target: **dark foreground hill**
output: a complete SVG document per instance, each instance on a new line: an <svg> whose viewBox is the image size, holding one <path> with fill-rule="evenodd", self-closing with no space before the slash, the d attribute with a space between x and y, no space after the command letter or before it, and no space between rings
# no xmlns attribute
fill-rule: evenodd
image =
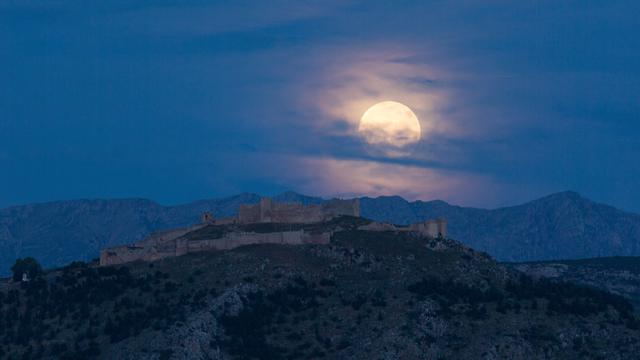
<svg viewBox="0 0 640 360"><path fill-rule="evenodd" d="M640 215L627 213L605 205L594 203L570 191L556 194L518 206L489 210L453 206L442 201L410 202L398 197L361 198L362 216L376 220L406 224L444 216L449 222L450 236L479 250L486 251L501 261L525 261L623 255L640 255ZM211 211L217 216L228 216L236 213L240 203L256 203L260 196L253 194L243 194L229 198L201 201L179 206L163 206L148 200L80 200L18 206L0 210L0 274L6 274L17 257L34 256L46 267L59 266L75 260L88 260L97 256L101 248L138 241L154 231L196 223L203 211ZM289 191L274 198L279 201L301 201L307 203L322 202L321 198L307 197Z"/></svg>
<svg viewBox="0 0 640 360"><path fill-rule="evenodd" d="M229 251L192 254L151 263L134 263L127 266L98 268L79 263L48 273L43 279L23 284L0 284L0 359L87 359L307 359L316 358L339 359L630 359L640 352L640 334L634 310L627 300L600 290L564 283L533 279L495 263L490 257L450 240L420 238L409 233L351 231L349 222L341 226L348 230L336 232L330 245L293 246L275 245L246 246Z"/></svg>

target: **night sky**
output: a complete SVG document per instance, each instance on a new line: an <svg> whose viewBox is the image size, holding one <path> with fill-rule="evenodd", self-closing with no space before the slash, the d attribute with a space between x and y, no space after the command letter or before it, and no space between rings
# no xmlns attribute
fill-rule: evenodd
<svg viewBox="0 0 640 360"><path fill-rule="evenodd" d="M556 191L573 190L595 200L640 213L640 1L473 1L168 1L0 0L0 206L62 199L143 197L170 204L249 192L271 195L288 189L317 196L400 195L410 199L442 199L459 205L494 207L518 204ZM407 104L419 118L423 137L407 153L390 155L372 148L357 132L359 118L368 107L385 99Z"/></svg>

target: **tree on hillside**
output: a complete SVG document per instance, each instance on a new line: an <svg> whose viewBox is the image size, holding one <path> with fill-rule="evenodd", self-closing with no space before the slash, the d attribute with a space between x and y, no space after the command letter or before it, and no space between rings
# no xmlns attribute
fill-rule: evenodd
<svg viewBox="0 0 640 360"><path fill-rule="evenodd" d="M25 273L28 280L34 279L41 275L42 275L43 271L41 266L34 257L18 258L15 263L11 268L13 275L13 280L17 282L18 281L22 281L25 275Z"/></svg>

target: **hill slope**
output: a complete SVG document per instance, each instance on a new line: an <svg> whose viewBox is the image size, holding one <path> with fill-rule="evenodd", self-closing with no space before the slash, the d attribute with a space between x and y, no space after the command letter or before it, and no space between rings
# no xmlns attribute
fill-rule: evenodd
<svg viewBox="0 0 640 360"><path fill-rule="evenodd" d="M564 260L537 262L511 263L506 265L535 277L546 277L586 285L603 289L612 293L620 295L632 301L636 307L640 307L640 257L607 257L601 258L574 260Z"/></svg>
<svg viewBox="0 0 640 360"><path fill-rule="evenodd" d="M330 245L285 246L281 245L247 246L224 252L200 253L148 263L136 263L123 267L92 268L80 263L46 275L46 279L24 285L0 283L0 358L195 359L281 359L326 358L354 359L371 358L404 359L435 358L496 359L500 358L559 359L593 358L628 359L640 350L640 334L632 306L622 298L601 291L568 284L533 280L496 264L491 258L450 240L428 240L414 235L347 230L336 233Z"/></svg>
<svg viewBox="0 0 640 360"><path fill-rule="evenodd" d="M640 215L627 213L605 205L594 203L571 192L563 192L517 206L491 210L454 206L442 201L410 202L398 197L361 198L362 215L368 218L404 224L445 216L449 222L450 236L477 249L488 252L500 260L515 261L577 258L620 255L640 255ZM35 256L47 267L62 265L74 260L86 260L96 257L100 248L139 240L154 231L196 223L203 211L211 211L218 216L227 216L235 213L240 203L256 203L260 196L253 194L242 194L237 196L215 200L206 200L178 206L163 206L148 200L79 200L19 206L0 210L0 274L5 274L17 257ZM274 198L283 201L301 201L305 203L319 203L322 199L287 192Z"/></svg>

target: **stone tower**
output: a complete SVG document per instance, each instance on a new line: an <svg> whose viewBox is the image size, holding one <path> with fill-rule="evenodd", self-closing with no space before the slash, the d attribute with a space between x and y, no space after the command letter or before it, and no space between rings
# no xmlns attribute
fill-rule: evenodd
<svg viewBox="0 0 640 360"><path fill-rule="evenodd" d="M268 222L266 223L272 222L273 200L270 198L265 197L260 199L260 222Z"/></svg>

